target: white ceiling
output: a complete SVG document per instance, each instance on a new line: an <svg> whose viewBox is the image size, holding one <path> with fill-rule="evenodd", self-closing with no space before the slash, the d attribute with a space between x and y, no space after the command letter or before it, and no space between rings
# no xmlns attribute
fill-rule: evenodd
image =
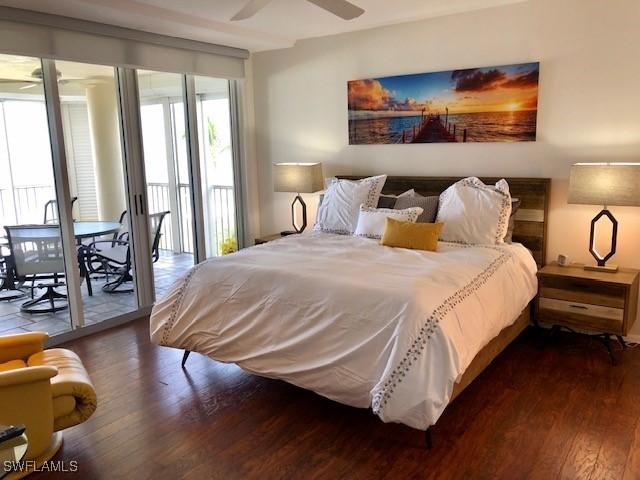
<svg viewBox="0 0 640 480"><path fill-rule="evenodd" d="M245 0L33 0L0 0L1 5L67 16L167 35L242 48L254 51L291 47L299 39L316 37L439 16L522 2L528 0L350 0L367 11L362 16L350 21L343 20L304 0L274 0L254 17L243 21L233 22L228 21L244 5Z"/></svg>

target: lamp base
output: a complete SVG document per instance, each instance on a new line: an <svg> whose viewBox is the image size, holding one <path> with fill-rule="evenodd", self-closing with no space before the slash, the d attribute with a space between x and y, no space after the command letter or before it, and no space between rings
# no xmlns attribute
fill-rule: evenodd
<svg viewBox="0 0 640 480"><path fill-rule="evenodd" d="M609 273L613 273L617 272L619 268L618 267L617 265L606 265L602 266L594 265L585 265L583 270L589 271L604 272Z"/></svg>
<svg viewBox="0 0 640 480"><path fill-rule="evenodd" d="M591 224L589 244L589 251L595 259L598 265L585 265L584 270L614 273L618 270L618 267L614 265L606 265L606 263L616 252L618 222L608 209L606 207L601 211L592 219ZM604 255L600 253L596 247L596 225L601 218L603 217L611 223L612 233L610 248L609 252Z"/></svg>
<svg viewBox="0 0 640 480"><path fill-rule="evenodd" d="M301 194L297 194L293 201L291 205L291 211L292 225L295 231L288 233L302 233L305 229L307 225L307 219L306 204L300 195ZM302 214L302 224L297 226L295 215L296 203L300 203ZM286 232L281 232L282 235L286 235Z"/></svg>

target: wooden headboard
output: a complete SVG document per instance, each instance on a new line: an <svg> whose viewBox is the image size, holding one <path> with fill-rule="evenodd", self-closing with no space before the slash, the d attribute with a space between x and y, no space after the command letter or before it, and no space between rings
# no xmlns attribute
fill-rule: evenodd
<svg viewBox="0 0 640 480"><path fill-rule="evenodd" d="M530 250L539 267L544 266L546 255L548 208L551 182L549 178L513 178L505 177L508 183L512 197L521 199L521 205L516 214L516 218L513 240L522 244ZM402 176L388 176L382 193L393 194L399 194L412 188L420 194L425 196L438 195L463 177L424 177ZM501 178L495 177L479 177L485 184L494 184ZM365 176L337 176L341 178L354 180L365 178Z"/></svg>

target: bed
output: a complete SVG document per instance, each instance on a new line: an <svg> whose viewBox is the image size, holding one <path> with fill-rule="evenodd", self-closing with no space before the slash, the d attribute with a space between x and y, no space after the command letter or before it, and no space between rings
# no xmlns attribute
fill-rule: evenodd
<svg viewBox="0 0 640 480"><path fill-rule="evenodd" d="M160 345L199 352L219 361L235 363L248 372L267 377L278 378L351 406L369 408L385 422L398 422L425 431L436 422L448 404L530 323L530 304L537 291L536 270L544 261L550 179L532 178L507 178L512 196L521 199L511 245L472 246L441 242L437 253L383 247L371 239L317 232L287 237L197 265L175 283L153 309L150 322L151 340ZM437 195L460 178L444 177L388 177L382 193L397 194L411 188L424 195ZM498 179L482 178L485 183L494 183Z"/></svg>

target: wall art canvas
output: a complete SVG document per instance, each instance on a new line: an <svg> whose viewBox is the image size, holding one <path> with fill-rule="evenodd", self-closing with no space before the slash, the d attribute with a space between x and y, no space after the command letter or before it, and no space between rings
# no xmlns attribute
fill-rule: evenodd
<svg viewBox="0 0 640 480"><path fill-rule="evenodd" d="M356 80L348 82L349 144L439 143L444 142L512 142L535 141L538 97L539 62L518 64Z"/></svg>

